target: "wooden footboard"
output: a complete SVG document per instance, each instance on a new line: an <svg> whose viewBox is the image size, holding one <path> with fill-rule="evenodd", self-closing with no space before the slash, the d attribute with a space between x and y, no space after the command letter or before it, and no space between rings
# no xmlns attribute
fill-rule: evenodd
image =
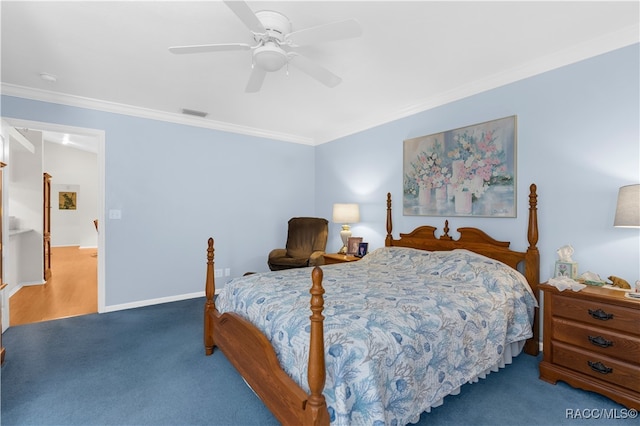
<svg viewBox="0 0 640 426"><path fill-rule="evenodd" d="M214 239L209 237L207 253L206 294L204 326L204 341L206 355L212 355L215 346L221 350L253 390L281 423L285 425L329 425L329 416L323 392L325 380L325 370L323 324L324 290L322 286L322 270L317 267L312 271L311 305L311 323L308 374L309 395L284 372L269 341L255 326L238 315L231 313L220 314L215 307L214 252Z"/></svg>

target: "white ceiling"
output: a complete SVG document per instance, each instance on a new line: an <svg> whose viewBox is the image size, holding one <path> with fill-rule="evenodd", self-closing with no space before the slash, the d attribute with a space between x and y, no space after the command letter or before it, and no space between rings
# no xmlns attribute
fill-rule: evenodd
<svg viewBox="0 0 640 426"><path fill-rule="evenodd" d="M98 141L95 136L91 136L74 133L66 133L50 131L43 131L43 139L47 142L51 142L61 144L67 147L86 151L97 154L98 150Z"/></svg>
<svg viewBox="0 0 640 426"><path fill-rule="evenodd" d="M287 15L296 30L350 18L358 20L364 32L360 38L322 43L297 50L342 78L342 84L330 89L295 68L268 74L260 93L244 93L251 69L250 51L175 55L166 50L170 46L218 43L254 43L250 32L226 5L219 1L173 2L1 1L1 80L4 94L120 112L312 145L322 143L492 88L637 42L639 38L639 1L612 2L430 1L247 1L252 10L272 9ZM180 114L182 108L209 112L204 120ZM39 76L43 71L58 77L56 82L45 81Z"/></svg>

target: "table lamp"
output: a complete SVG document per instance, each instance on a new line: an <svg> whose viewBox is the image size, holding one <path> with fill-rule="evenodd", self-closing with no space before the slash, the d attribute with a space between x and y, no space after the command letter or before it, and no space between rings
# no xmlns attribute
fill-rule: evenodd
<svg viewBox="0 0 640 426"><path fill-rule="evenodd" d="M347 245L348 239L351 235L350 224L359 222L360 219L359 214L359 205L354 203L344 204L338 203L333 205L333 222L342 224L342 229L340 234L343 244L342 248L337 252L340 254L347 254Z"/></svg>
<svg viewBox="0 0 640 426"><path fill-rule="evenodd" d="M622 186L619 190L615 217L614 222L614 227L623 227L636 228L640 227L640 184Z"/></svg>

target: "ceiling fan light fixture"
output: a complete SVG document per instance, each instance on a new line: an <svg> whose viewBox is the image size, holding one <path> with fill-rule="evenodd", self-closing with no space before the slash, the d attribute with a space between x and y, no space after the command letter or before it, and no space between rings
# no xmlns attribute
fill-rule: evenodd
<svg viewBox="0 0 640 426"><path fill-rule="evenodd" d="M275 43L269 42L255 49L253 57L255 64L269 72L273 72L281 69L287 62L287 54L279 47Z"/></svg>

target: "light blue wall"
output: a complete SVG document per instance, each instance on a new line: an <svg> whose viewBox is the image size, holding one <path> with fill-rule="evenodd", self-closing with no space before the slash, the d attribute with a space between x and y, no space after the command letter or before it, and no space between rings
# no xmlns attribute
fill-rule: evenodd
<svg viewBox="0 0 640 426"><path fill-rule="evenodd" d="M639 279L640 231L633 229L615 229L612 225L618 187L640 182L639 87L639 48L635 45L405 118L315 147L270 140L80 108L2 96L2 116L106 131L105 209L122 209L122 220L108 220L105 228L106 306L111 306L202 291L207 236L216 237L216 268L231 268L233 277L246 271L266 271L266 255L271 248L284 246L288 217L310 214L330 218L334 202L359 202L362 222L353 226L353 236L361 236L375 248L384 245L386 192L391 192L394 199L394 236L426 223L441 228L445 218L403 216L400 207L402 198L402 140L512 115L518 115L517 145L518 217L513 219L452 218L450 227L479 226L498 239L511 241L513 249L526 250L527 195L530 182L538 184L542 280L551 276L557 248L572 243L581 272L589 270L604 276L617 275L631 281ZM337 251L340 245L338 225L331 223L328 251Z"/></svg>
<svg viewBox="0 0 640 426"><path fill-rule="evenodd" d="M449 227L475 226L486 230L495 238L512 242L512 248L525 251L529 184L536 183L538 188L541 265L541 279L552 277L557 248L567 244L573 245L580 273L589 270L602 276L617 275L631 282L640 279L640 230L612 228L618 187L640 182L640 87L639 45L632 46L455 102L319 146L316 150L316 202L318 215L330 217L332 204L336 202L358 202L361 206L361 223L352 226L353 235L370 242L370 249L384 245L386 208L386 193L391 191L394 202L394 237L425 223L442 229L445 218L402 216L402 162L403 140L517 114L517 218L452 218ZM331 223L329 247L339 247L339 226Z"/></svg>
<svg viewBox="0 0 640 426"><path fill-rule="evenodd" d="M34 121L105 130L105 210L121 209L122 220L107 220L105 227L105 271L106 307L203 291L204 285L207 237L214 236L216 243L216 268L231 268L231 276L241 275L245 272L266 270L267 252L276 247L285 247L287 220L294 215L313 215L315 209L313 189L314 176L313 147L240 135L122 115L2 96L2 116Z"/></svg>

